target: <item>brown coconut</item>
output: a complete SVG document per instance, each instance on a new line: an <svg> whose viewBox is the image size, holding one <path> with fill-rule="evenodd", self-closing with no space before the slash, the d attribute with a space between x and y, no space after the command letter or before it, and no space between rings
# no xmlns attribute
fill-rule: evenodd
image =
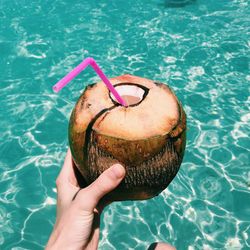
<svg viewBox="0 0 250 250"><path fill-rule="evenodd" d="M174 94L168 86L162 83L158 83L151 80L130 75L123 75L110 80L113 85L121 96L126 100L128 106L126 107L120 105L109 91L103 82L101 82L88 86L78 100L72 112L69 127L69 141L74 163L84 178L88 185L92 182L105 170L115 163L120 163L126 168L126 174L125 178L118 187L108 195L107 199L112 200L139 200L151 198L158 194L167 187L177 173L183 158L186 139L186 115L180 103Z"/></svg>

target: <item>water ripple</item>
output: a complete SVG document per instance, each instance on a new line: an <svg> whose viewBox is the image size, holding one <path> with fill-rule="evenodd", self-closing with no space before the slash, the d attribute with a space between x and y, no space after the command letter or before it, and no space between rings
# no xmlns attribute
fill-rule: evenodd
<svg viewBox="0 0 250 250"><path fill-rule="evenodd" d="M167 1L163 0L143 1L79 2L57 1L23 4L17 1L2 1L0 8L1 29L0 34L0 93L1 101L0 110L1 128L0 151L0 243L1 249L43 249L54 223L56 198L55 181L63 161L67 147L67 129L70 113L83 88L89 84L99 80L91 68L80 75L59 94L52 93L51 86L81 61L84 57L93 56L109 77L129 73L168 83L182 102L188 118L187 145L184 161L178 174L170 186L158 196L148 201L114 203L105 209L102 217L100 249L146 249L152 242L166 241L180 249L250 249L249 202L250 198L249 141L250 128L249 123L249 83L250 79L249 70L249 4L247 0L221 1Z"/></svg>

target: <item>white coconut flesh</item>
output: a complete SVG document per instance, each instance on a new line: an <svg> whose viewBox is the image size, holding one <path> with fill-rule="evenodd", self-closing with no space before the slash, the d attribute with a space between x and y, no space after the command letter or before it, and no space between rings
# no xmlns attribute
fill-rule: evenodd
<svg viewBox="0 0 250 250"><path fill-rule="evenodd" d="M167 87L160 87L156 85L149 89L147 95L145 95L145 90L135 85L124 84L116 86L116 89L120 96L124 98L128 106L126 107L120 105L113 109L108 111L98 118L93 127L93 129L99 133L118 138L129 140L134 140L145 139L154 136L161 136L170 132L177 124L179 120L179 109L177 99ZM117 102L114 96L110 94L111 99L116 102Z"/></svg>
<svg viewBox="0 0 250 250"><path fill-rule="evenodd" d="M126 102L127 106L129 106L137 104L142 100L145 93L145 90L142 88L136 85L124 84L125 85L121 85L115 86L115 89L124 101ZM119 103L111 92L110 96L113 101L117 103Z"/></svg>

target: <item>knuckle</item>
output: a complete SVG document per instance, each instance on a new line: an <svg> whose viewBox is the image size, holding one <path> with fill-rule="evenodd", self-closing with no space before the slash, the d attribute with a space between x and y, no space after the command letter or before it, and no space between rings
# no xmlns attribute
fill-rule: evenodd
<svg viewBox="0 0 250 250"><path fill-rule="evenodd" d="M56 187L58 188L62 186L62 182L60 178L58 177L56 180Z"/></svg>
<svg viewBox="0 0 250 250"><path fill-rule="evenodd" d="M108 183L110 185L114 184L115 182L116 184L117 179L114 173L114 172L109 169L104 173L104 178L106 179L106 183Z"/></svg>

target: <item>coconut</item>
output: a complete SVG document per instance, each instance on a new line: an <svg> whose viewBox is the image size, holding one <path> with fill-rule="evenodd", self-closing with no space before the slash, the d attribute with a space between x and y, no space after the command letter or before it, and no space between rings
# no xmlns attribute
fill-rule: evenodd
<svg viewBox="0 0 250 250"><path fill-rule="evenodd" d="M69 125L69 142L74 162L87 184L91 183L105 170L115 163L120 163L126 168L126 176L119 186L106 197L109 200L140 200L152 198L157 195L166 188L176 175L182 162L185 148L186 136L186 115L180 103L172 91L166 84L160 83L147 79L130 75L124 75L109 80L116 90L127 103L127 107L120 105L102 82L88 86L82 94L76 104L72 112Z"/></svg>

